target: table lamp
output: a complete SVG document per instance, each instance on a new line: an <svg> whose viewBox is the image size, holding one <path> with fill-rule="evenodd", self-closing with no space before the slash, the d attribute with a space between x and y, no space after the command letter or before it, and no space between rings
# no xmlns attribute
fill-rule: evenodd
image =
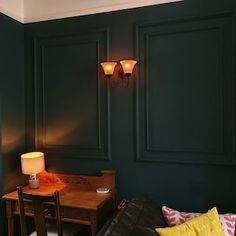
<svg viewBox="0 0 236 236"><path fill-rule="evenodd" d="M29 187L35 189L35 188L39 188L39 179L37 175L37 174L41 172L45 169L44 154L45 153L39 152L30 152L21 155L21 165L22 173L26 175L29 175Z"/></svg>

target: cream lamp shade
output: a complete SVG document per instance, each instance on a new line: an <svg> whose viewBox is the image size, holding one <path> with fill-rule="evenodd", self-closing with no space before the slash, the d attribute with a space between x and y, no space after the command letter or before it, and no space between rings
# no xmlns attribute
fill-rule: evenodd
<svg viewBox="0 0 236 236"><path fill-rule="evenodd" d="M44 153L40 152L30 152L21 155L21 163L22 173L26 175L35 174L37 174L41 172L45 169L44 158Z"/></svg>
<svg viewBox="0 0 236 236"><path fill-rule="evenodd" d="M30 188L38 188L39 186L39 180L37 176L37 174L43 171L44 171L45 168L44 153L40 152L30 152L21 155L21 165L22 173L26 175L30 175L29 178L29 184Z"/></svg>

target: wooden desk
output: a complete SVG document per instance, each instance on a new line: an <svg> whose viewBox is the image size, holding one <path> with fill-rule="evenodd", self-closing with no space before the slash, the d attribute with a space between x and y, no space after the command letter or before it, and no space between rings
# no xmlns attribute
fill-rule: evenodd
<svg viewBox="0 0 236 236"><path fill-rule="evenodd" d="M112 212L113 208L115 189L115 171L109 170L103 170L101 176L88 176L70 175L52 174L45 172L40 176L40 189L30 189L27 185L23 189L24 192L42 195L51 195L56 190L58 190L60 195L61 212L63 221L86 225L91 227L92 236L95 236L97 231ZM19 215L17 191L14 191L3 196L6 202L6 208L8 223L8 236L14 236L14 215ZM96 189L101 186L109 188L111 191L107 194L97 194ZM46 215L47 218L53 218L53 210L52 206L48 205ZM26 213L29 216L34 216L30 202L27 202Z"/></svg>

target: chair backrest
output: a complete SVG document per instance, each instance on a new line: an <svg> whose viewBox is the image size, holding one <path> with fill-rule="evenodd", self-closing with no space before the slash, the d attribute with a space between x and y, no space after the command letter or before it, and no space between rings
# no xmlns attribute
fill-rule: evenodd
<svg viewBox="0 0 236 236"><path fill-rule="evenodd" d="M22 191L22 187L18 186L17 189L19 201L20 220L21 230L21 236L28 236L26 224L26 217L24 204L24 200L28 200L32 201L32 205L34 213L34 219L36 231L38 236L47 236L46 224L45 223L45 217L44 213L45 211L44 204L47 203L53 203L55 206L55 217L57 226L57 230L58 236L63 236L62 231L61 217L60 210L60 204L59 193L58 191L54 192L54 194L50 196L35 195L33 194L25 193Z"/></svg>

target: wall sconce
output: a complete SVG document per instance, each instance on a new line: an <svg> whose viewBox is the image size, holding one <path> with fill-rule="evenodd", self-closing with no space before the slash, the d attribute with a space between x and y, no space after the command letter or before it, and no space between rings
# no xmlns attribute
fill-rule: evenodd
<svg viewBox="0 0 236 236"><path fill-rule="evenodd" d="M119 82L121 79L122 83L126 80L126 86L127 86L129 82L129 78L131 77L134 67L135 66L137 62L134 60L124 60L120 61L120 62L122 69L123 70L119 70L118 74L118 78L117 82ZM102 62L101 65L103 69L104 73L109 80L110 80L114 72L115 68L117 64L116 62Z"/></svg>
<svg viewBox="0 0 236 236"><path fill-rule="evenodd" d="M29 187L35 189L35 188L39 188L39 179L37 175L37 174L41 172L45 169L44 154L45 153L39 152L30 152L21 155L21 165L22 173L26 175L29 175Z"/></svg>
<svg viewBox="0 0 236 236"><path fill-rule="evenodd" d="M110 79L114 72L115 66L118 64L115 62L105 62L101 63L102 68L103 66L104 73L108 78L109 79Z"/></svg>
<svg viewBox="0 0 236 236"><path fill-rule="evenodd" d="M135 66L137 62L134 60L123 60L121 61L120 62L120 63L122 66L123 71L125 75L129 78L131 75L133 71L134 67Z"/></svg>

